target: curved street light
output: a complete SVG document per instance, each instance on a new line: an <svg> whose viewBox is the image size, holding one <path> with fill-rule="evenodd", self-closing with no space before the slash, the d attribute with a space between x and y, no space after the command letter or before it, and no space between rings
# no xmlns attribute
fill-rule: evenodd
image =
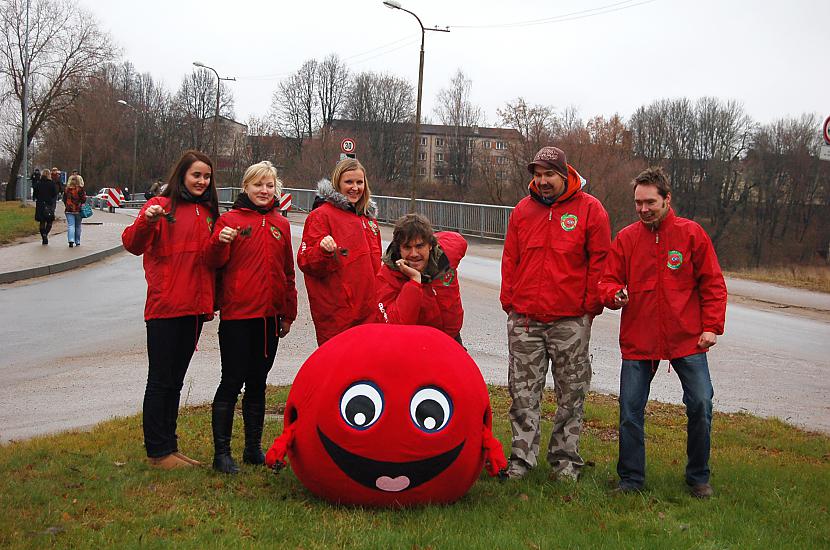
<svg viewBox="0 0 830 550"><path fill-rule="evenodd" d="M413 16L417 21L421 30L421 42L419 64L418 88L416 110L415 131L413 139L412 154L412 169L411 192L410 212L415 212L416 198L416 190L418 174L417 166L418 152L420 144L421 111L422 99L423 77L424 55L424 43L425 31L450 32L448 28L444 29L434 28L425 28L420 19L415 13L402 7L401 3L396 0L384 0L382 4L391 9L400 10Z"/></svg>
<svg viewBox="0 0 830 550"><path fill-rule="evenodd" d="M235 77L224 78L219 76L218 72L212 67L206 65L199 61L194 61L193 65L200 68L208 69L214 72L217 78L216 101L213 128L212 161L218 164L217 153L218 125L220 94L220 81L236 81Z"/></svg>

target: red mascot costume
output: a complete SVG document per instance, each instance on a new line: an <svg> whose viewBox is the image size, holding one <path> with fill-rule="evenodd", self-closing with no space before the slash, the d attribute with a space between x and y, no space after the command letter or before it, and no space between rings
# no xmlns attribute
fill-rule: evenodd
<svg viewBox="0 0 830 550"><path fill-rule="evenodd" d="M507 464L500 442L492 436L492 416L487 389L477 365L457 342L432 327L372 324L351 328L323 344L301 367L290 390L285 409L283 434L277 438L265 457L268 466L283 465L286 452L297 478L314 494L330 502L369 506L407 506L431 503L450 503L462 497L473 485L485 465L490 475L497 475Z"/></svg>

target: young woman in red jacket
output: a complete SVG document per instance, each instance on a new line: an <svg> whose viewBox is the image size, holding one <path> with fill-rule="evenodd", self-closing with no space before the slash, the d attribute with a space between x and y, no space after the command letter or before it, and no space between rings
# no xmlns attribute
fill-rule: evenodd
<svg viewBox="0 0 830 550"><path fill-rule="evenodd" d="M375 277L380 267L381 247L380 231L376 221L376 205L370 198L370 191L364 168L356 159L345 159L337 164L332 175L332 183L325 179L319 182L314 206L305 223L302 242L297 258L298 267L304 274L318 345L350 327L375 321Z"/></svg>
<svg viewBox="0 0 830 550"><path fill-rule="evenodd" d="M212 320L214 309L215 271L205 263L203 251L211 235L213 225L218 216L218 197L212 179L213 168L211 159L199 151L190 150L185 152L174 168L163 193L147 201L134 222L122 233L122 241L126 250L136 255L142 255L148 290L144 315L146 323L149 369L143 404L143 420L144 442L150 465L166 469L200 464L179 452L176 431L181 387L205 320Z"/></svg>
<svg viewBox="0 0 830 550"><path fill-rule="evenodd" d="M235 404L244 384L245 390L242 405L245 436L245 445L242 461L249 464L264 464L261 442L264 420L266 377L274 362L279 339L287 335L297 312L294 264L289 222L275 210L275 197L281 193L282 185L272 164L265 160L248 168L243 176L242 191L230 211L220 217L207 250L207 261L210 266L221 270L218 296L220 312L219 338L222 367L221 380L212 405L212 429L215 449L213 469L230 475L240 471L232 457L230 448Z"/></svg>

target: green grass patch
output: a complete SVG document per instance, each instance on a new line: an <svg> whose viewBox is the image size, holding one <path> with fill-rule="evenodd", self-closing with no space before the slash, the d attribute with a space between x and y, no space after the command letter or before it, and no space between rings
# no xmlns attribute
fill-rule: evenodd
<svg viewBox="0 0 830 550"><path fill-rule="evenodd" d="M39 232L38 222L34 221L34 210L33 203L26 207L22 207L20 202L6 201L8 202L0 202L0 244L8 243L20 237L36 234Z"/></svg>
<svg viewBox="0 0 830 550"><path fill-rule="evenodd" d="M3 548L80 547L218 548L223 547L354 548L829 548L828 509L830 505L830 437L804 432L780 422L740 414L715 416L712 463L715 497L705 502L689 497L682 477L685 460L685 418L681 407L650 402L647 413L648 479L645 493L632 495L610 494L615 481L617 406L615 397L592 394L587 403L582 452L595 466L586 469L579 483L550 481L546 463L520 481L502 482L482 476L467 496L454 505L398 510L374 510L330 505L311 496L288 469L277 475L263 468L242 465L239 476L217 475L209 466L165 472L148 468L144 459L140 416L110 420L87 432L72 432L0 446L0 505L0 544ZM180 448L190 455L209 463L212 453L209 405L183 409L179 422ZM281 415L288 388L269 388L266 445L281 431ZM509 401L505 388L491 387L496 433L508 450L510 431L506 417ZM554 404L549 391L544 406L543 446L547 444ZM233 450L238 460L243 445L241 417L236 418Z"/></svg>

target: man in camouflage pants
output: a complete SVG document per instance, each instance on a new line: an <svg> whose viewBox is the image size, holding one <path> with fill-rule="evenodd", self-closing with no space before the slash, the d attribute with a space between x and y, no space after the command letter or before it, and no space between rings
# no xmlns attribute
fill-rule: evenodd
<svg viewBox="0 0 830 550"><path fill-rule="evenodd" d="M584 465L578 446L582 423L584 402L591 381L591 367L588 349L593 318L602 312L597 286L610 244L610 228L607 213L599 201L582 190L586 182L566 161L565 152L555 147L543 147L527 167L533 178L529 185L530 195L519 202L510 217L502 261L501 304L508 317L509 368L508 382L512 403L509 413L513 433L509 477L520 478L536 465L540 439L540 408L549 363L553 364L552 372L557 406L547 457L555 477L577 480Z"/></svg>

